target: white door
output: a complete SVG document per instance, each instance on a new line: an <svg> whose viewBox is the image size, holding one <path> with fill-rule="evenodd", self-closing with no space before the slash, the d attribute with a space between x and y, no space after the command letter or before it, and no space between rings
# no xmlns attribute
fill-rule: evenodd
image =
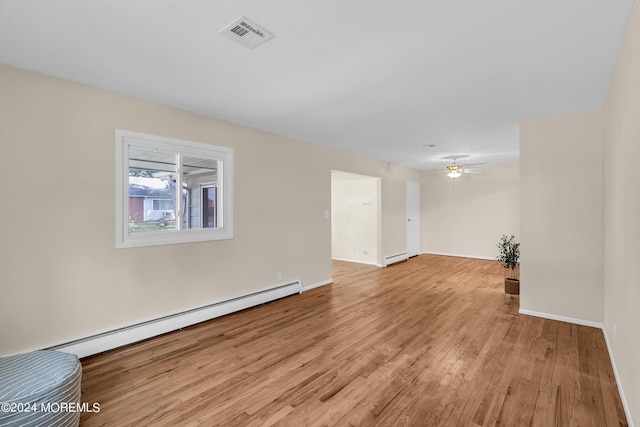
<svg viewBox="0 0 640 427"><path fill-rule="evenodd" d="M407 253L409 257L419 255L420 251L420 187L419 182L407 181L407 196L406 200L407 222Z"/></svg>

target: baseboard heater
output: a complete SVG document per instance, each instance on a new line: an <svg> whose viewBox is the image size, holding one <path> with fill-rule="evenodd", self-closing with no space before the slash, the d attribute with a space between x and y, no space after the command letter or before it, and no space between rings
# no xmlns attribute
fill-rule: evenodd
<svg viewBox="0 0 640 427"><path fill-rule="evenodd" d="M196 308L158 318L76 340L48 348L52 350L57 350L75 354L80 358L89 356L176 330L271 301L292 295L300 293L302 289L301 282L297 281L288 284Z"/></svg>
<svg viewBox="0 0 640 427"><path fill-rule="evenodd" d="M388 266L395 263L408 260L408 256L406 252L402 252L404 253L401 253L385 257L383 260L383 266Z"/></svg>

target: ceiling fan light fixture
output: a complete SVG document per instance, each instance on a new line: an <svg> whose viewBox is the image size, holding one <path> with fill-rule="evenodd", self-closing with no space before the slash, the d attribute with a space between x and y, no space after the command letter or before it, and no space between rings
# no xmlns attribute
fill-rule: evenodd
<svg viewBox="0 0 640 427"><path fill-rule="evenodd" d="M455 165L451 165L447 166L446 171L445 171L447 175L448 176L453 179L455 179L461 176L462 174L462 166L453 164Z"/></svg>

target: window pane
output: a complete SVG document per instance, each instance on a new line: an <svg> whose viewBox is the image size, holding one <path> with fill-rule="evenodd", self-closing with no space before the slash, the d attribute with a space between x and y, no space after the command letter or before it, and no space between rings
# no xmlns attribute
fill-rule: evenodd
<svg viewBox="0 0 640 427"><path fill-rule="evenodd" d="M133 147L129 147L129 233L167 230L176 228L175 189L176 165L176 155L172 153L166 153Z"/></svg>
<svg viewBox="0 0 640 427"><path fill-rule="evenodd" d="M203 228L213 228L217 227L217 188L214 186L210 187L202 187L202 206Z"/></svg>
<svg viewBox="0 0 640 427"><path fill-rule="evenodd" d="M183 206L188 206L184 209L185 214L183 218L183 228L190 229L218 227L220 222L218 218L217 199L217 192L216 188L220 186L219 173L221 162L217 160L185 155L182 162L183 182ZM213 198L205 189L214 188Z"/></svg>

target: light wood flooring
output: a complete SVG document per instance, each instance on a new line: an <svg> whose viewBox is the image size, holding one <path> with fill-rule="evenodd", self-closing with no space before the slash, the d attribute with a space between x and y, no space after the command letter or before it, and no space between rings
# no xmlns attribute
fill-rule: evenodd
<svg viewBox="0 0 640 427"><path fill-rule="evenodd" d="M101 412L81 414L81 426L213 425L230 426L381 426L404 425L445 426L606 426L627 425L601 330L518 314L518 298L504 295L501 266L493 261L422 255L384 269L335 261L332 284L83 360L82 402L100 402Z"/></svg>

